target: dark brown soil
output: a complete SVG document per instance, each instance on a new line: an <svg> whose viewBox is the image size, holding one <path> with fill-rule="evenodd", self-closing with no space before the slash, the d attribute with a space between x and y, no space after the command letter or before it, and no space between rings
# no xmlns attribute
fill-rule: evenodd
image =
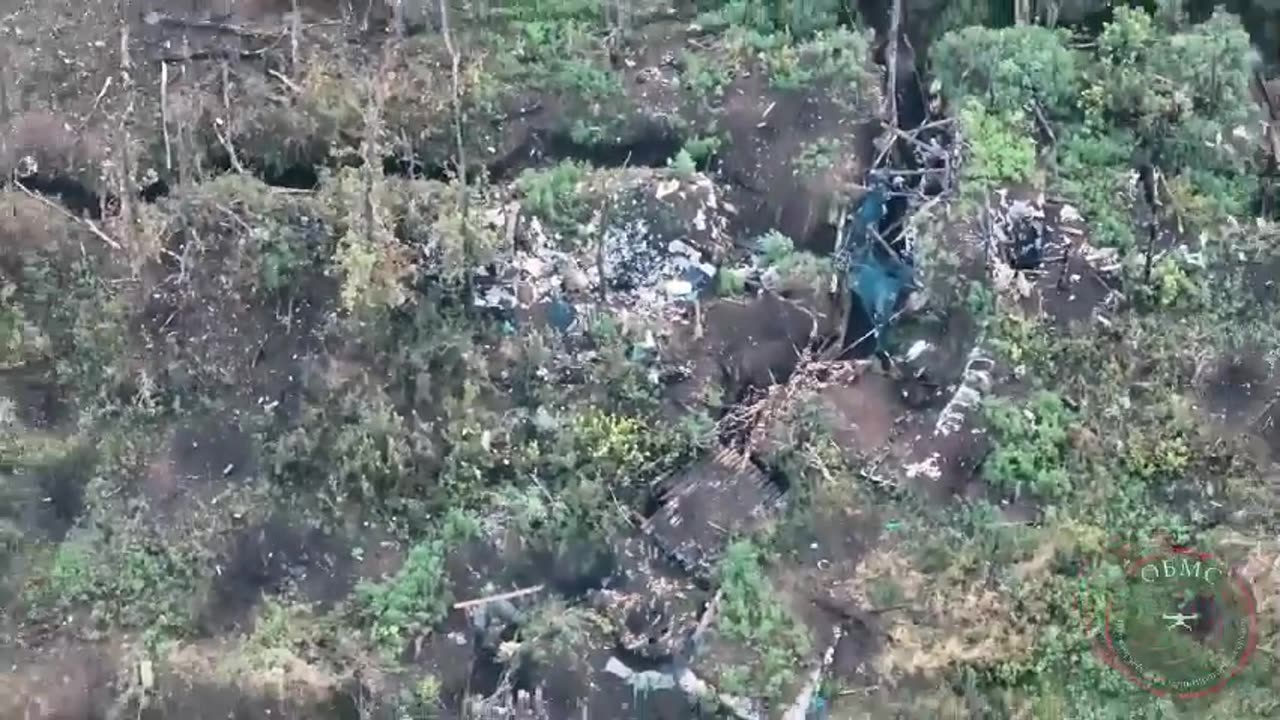
<svg viewBox="0 0 1280 720"><path fill-rule="evenodd" d="M313 527L309 528L282 516L273 516L263 524L248 528L235 535L224 555L216 562L219 569L199 624L212 635L250 628L252 612L264 594L276 595L295 588L300 600L315 603L321 608L330 607L348 595L354 583L348 544Z"/></svg>

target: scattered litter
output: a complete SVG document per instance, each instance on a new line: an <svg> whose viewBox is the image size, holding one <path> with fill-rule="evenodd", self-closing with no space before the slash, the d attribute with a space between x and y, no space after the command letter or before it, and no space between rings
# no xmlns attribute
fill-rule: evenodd
<svg viewBox="0 0 1280 720"><path fill-rule="evenodd" d="M941 470L938 463L939 455L935 452L927 458L918 462L904 465L904 471L907 478L912 479L920 476L924 476L936 482L941 476Z"/></svg>

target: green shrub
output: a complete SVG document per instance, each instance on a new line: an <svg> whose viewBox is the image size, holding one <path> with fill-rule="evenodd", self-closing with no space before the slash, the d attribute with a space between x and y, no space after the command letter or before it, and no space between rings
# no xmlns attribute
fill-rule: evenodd
<svg viewBox="0 0 1280 720"><path fill-rule="evenodd" d="M522 195L524 209L546 222L554 229L569 232L575 231L578 224L586 220L588 208L581 194L580 186L587 176L587 165L567 160L547 170L525 170L517 180L517 186Z"/></svg>
<svg viewBox="0 0 1280 720"><path fill-rule="evenodd" d="M453 513L446 517L434 538L415 545L409 552L403 565L394 577L382 582L361 582L355 591L359 615L370 631L373 642L389 655L396 655L411 638L428 632L446 616L453 601L446 571L445 558L457 544L475 535L478 527L464 515Z"/></svg>
<svg viewBox="0 0 1280 720"><path fill-rule="evenodd" d="M745 292L746 272L738 269L721 267L717 273L717 294L723 297L732 297L741 295Z"/></svg>
<svg viewBox="0 0 1280 720"><path fill-rule="evenodd" d="M931 64L947 100L959 106L968 98L976 98L989 112L1005 113L1025 110L1028 103L1037 99L1050 117L1067 118L1074 116L1078 99L1080 75L1078 55L1067 47L1068 33L1033 25L999 29L971 27L948 33L938 41L931 53Z"/></svg>
<svg viewBox="0 0 1280 720"><path fill-rule="evenodd" d="M728 546L718 572L721 600L715 627L729 639L742 643L756 653L758 661L729 675L728 684L742 686L753 695L776 699L797 676L797 671L807 662L811 647L811 641L804 627L789 611L764 573L759 552L750 542L740 541Z"/></svg>
<svg viewBox="0 0 1280 720"><path fill-rule="evenodd" d="M682 148L673 158L669 159L668 164L677 177L684 179L689 179L697 172L697 168L696 164L688 150Z"/></svg>
<svg viewBox="0 0 1280 720"><path fill-rule="evenodd" d="M702 163L714 156L719 149L722 143L721 138L715 135L694 137L686 142L683 149L687 152L692 160L696 163Z"/></svg>
<svg viewBox="0 0 1280 720"><path fill-rule="evenodd" d="M684 56L685 67L682 80L684 85L704 107L711 108L719 102L732 79L732 66L721 58L709 57L701 54L686 52Z"/></svg>
<svg viewBox="0 0 1280 720"><path fill-rule="evenodd" d="M107 533L94 526L76 530L59 545L48 568L37 575L26 591L27 607L34 618L59 623L74 609L87 606L103 622L130 629L144 629L152 635L181 635L191 630L201 586L199 579L204 574L198 559L184 548L176 547L133 526L122 525Z"/></svg>
<svg viewBox="0 0 1280 720"><path fill-rule="evenodd" d="M819 175L835 166L840 148L839 140L830 138L825 138L812 142L808 142L801 146L799 154L796 159L794 172L804 175Z"/></svg>
<svg viewBox="0 0 1280 720"><path fill-rule="evenodd" d="M771 230L757 240L757 248L762 257L762 261L766 267L776 265L791 256L796 251L793 240L777 230Z"/></svg>
<svg viewBox="0 0 1280 720"><path fill-rule="evenodd" d="M962 171L962 178L973 186L965 188L967 192L985 191L996 186L1027 181L1033 175L1036 165L1036 150L1028 120L1024 113L1017 111L1000 114L989 114L975 98L969 98L959 113L967 147L968 155Z"/></svg>
<svg viewBox="0 0 1280 720"><path fill-rule="evenodd" d="M1072 491L1072 481L1066 467L1067 452L1069 443L1067 431L1074 417L1057 394L1041 391L1034 394L1024 403L1015 403L997 398L988 400L983 407L990 427L994 448L983 465L983 476L993 487L1016 498L1026 492L1051 502L1065 498Z"/></svg>
<svg viewBox="0 0 1280 720"><path fill-rule="evenodd" d="M1135 238L1132 221L1129 182L1135 141L1131 133L1118 130L1105 133L1073 125L1063 132L1057 150L1057 180L1063 195L1079 206L1083 216L1088 223L1093 243L1099 246L1129 250L1134 246Z"/></svg>
<svg viewBox="0 0 1280 720"><path fill-rule="evenodd" d="M795 90L823 83L836 100L848 106L866 105L879 94L879 76L868 64L871 40L868 33L840 29L821 33L796 45L789 36L746 40L750 44L754 44L772 86L784 90Z"/></svg>
<svg viewBox="0 0 1280 720"><path fill-rule="evenodd" d="M714 9L700 3L700 8L708 10L698 16L697 23L712 29L723 29L731 26L744 27L756 32L766 34L787 32L798 38L805 38L819 31L836 27L839 18L840 0L728 0Z"/></svg>

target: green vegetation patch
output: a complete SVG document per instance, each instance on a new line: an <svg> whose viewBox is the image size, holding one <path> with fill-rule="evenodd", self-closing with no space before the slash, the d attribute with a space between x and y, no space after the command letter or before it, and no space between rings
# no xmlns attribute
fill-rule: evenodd
<svg viewBox="0 0 1280 720"><path fill-rule="evenodd" d="M791 613L766 576L759 550L748 541L739 541L728 546L718 571L721 596L716 628L727 640L743 644L753 656L751 660L720 669L721 689L734 694L777 699L798 676L798 672L810 661L811 641L806 629Z"/></svg>
<svg viewBox="0 0 1280 720"><path fill-rule="evenodd" d="M390 656L396 656L410 639L427 633L446 616L453 601L445 566L445 558L454 547L478 533L475 523L461 514L452 513L444 520L436 537L420 542L410 550L404 564L393 578L380 582L363 582L357 586L355 593L359 617L369 629L372 642Z"/></svg>
<svg viewBox="0 0 1280 720"><path fill-rule="evenodd" d="M931 66L947 99L960 106L967 98L974 98L992 113L1025 112L1031 102L1039 102L1051 117L1072 117L1080 89L1080 58L1066 46L1070 35L1064 30L1052 30L1035 24L998 29L974 26L951 32L942 37L930 52Z"/></svg>
<svg viewBox="0 0 1280 720"><path fill-rule="evenodd" d="M969 97L960 111L960 120L969 154L962 170L963 187L966 194L982 193L1004 184L1021 183L1030 179L1036 169L1036 148L1031 132L1031 123L1023 111L995 114L987 112L978 100Z"/></svg>
<svg viewBox="0 0 1280 720"><path fill-rule="evenodd" d="M1017 498L1027 492L1050 502L1060 500L1071 492L1073 481L1066 463L1068 447L1068 430L1073 420L1073 414L1056 394L1042 391L1036 393L1024 403L1014 403L997 398L986 400L985 411L993 438L994 449L983 465L983 476L1002 492Z"/></svg>

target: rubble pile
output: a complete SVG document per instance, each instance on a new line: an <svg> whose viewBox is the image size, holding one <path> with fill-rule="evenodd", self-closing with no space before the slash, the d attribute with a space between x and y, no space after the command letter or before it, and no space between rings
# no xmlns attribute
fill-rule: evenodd
<svg viewBox="0 0 1280 720"><path fill-rule="evenodd" d="M545 309L545 321L562 332L572 332L582 327L573 321L588 316L600 305L652 320L679 321L686 315L689 303L712 286L717 264L727 250L726 230L733 208L718 201L713 183L703 175L659 181L653 176L663 171L644 168L626 171L619 188L605 191L591 221L581 229L581 242L571 243L551 231L536 217L521 217L514 250L487 279L478 303L506 315L516 324L544 321L540 308Z"/></svg>

